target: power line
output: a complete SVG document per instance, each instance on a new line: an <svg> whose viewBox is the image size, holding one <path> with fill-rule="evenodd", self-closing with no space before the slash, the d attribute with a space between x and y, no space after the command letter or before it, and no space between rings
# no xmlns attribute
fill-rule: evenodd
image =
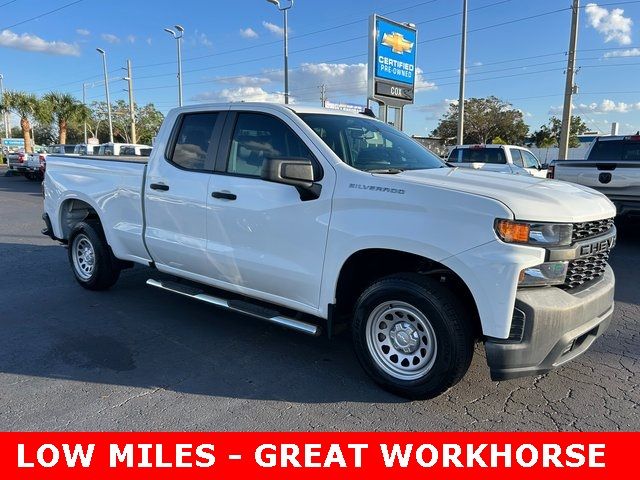
<svg viewBox="0 0 640 480"><path fill-rule="evenodd" d="M8 30L15 27L29 22L35 20L39 19L67 8L79 4L85 0L76 0L76 1L69 3L55 9L49 11L30 18L19 22L9 26L3 28L0 30Z"/></svg>

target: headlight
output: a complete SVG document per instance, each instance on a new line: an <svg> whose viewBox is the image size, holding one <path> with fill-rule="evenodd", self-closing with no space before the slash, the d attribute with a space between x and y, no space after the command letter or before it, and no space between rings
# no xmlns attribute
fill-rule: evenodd
<svg viewBox="0 0 640 480"><path fill-rule="evenodd" d="M520 275L518 287L548 286L565 284L568 267L568 262L548 262L540 265L522 270Z"/></svg>
<svg viewBox="0 0 640 480"><path fill-rule="evenodd" d="M495 229L497 234L501 240L507 243L514 243L525 244L535 246L563 246L570 245L572 241L573 226L569 224L537 223L529 222L519 222L502 219L498 219L495 223Z"/></svg>

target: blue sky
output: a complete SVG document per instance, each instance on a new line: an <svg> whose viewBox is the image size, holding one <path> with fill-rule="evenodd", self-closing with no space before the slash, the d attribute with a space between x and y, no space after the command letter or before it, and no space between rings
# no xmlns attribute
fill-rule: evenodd
<svg viewBox="0 0 640 480"><path fill-rule="evenodd" d="M107 50L113 100L126 97L123 66L128 58L133 62L136 99L138 103L154 102L165 113L177 103L175 71L175 41L162 29L178 23L185 27L184 62L185 98L188 104L204 101L264 100L277 101L282 98L282 15L265 0L214 1L210 0L158 0L154 1L84 0L38 19L29 19L72 3L74 0L0 0L0 72L5 76L5 88L31 91L40 94L53 90L68 91L81 98L83 82L101 81L101 59L94 49L98 46ZM290 15L290 39L291 95L295 102L319 105L320 97L319 85L325 83L329 100L365 103L368 17L373 12L418 25L418 66L422 72L415 105L406 108L407 133L424 135L431 131L451 100L457 98L462 0L376 0L347 2L343 0L296 0ZM546 122L562 103L570 21L569 0L469 0L468 97L496 95L522 110L532 130ZM640 130L640 89L637 84L640 67L640 2L603 0L599 6L582 2L577 81L581 93L575 97L576 112L596 131L608 132L612 121L620 122L623 133ZM102 85L88 87L89 101L104 99Z"/></svg>

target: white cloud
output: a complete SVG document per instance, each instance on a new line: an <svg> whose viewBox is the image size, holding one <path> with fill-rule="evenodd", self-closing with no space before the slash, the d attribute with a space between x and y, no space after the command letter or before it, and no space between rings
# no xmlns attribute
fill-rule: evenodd
<svg viewBox="0 0 640 480"><path fill-rule="evenodd" d="M613 51L605 53L605 58L626 57L635 57L640 56L640 48L631 48L633 49L619 50Z"/></svg>
<svg viewBox="0 0 640 480"><path fill-rule="evenodd" d="M108 34L103 34L101 35L102 39L111 44L117 44L121 42L120 38L114 34L110 34L106 33Z"/></svg>
<svg viewBox="0 0 640 480"><path fill-rule="evenodd" d="M248 27L244 29L240 29L240 35L244 38L251 39L258 38L259 35L256 31L249 27Z"/></svg>
<svg viewBox="0 0 640 480"><path fill-rule="evenodd" d="M272 79L266 77L252 76L238 76L234 77L222 77L212 78L211 81L215 83L224 84L231 84L237 86L258 86L267 84L272 83Z"/></svg>
<svg viewBox="0 0 640 480"><path fill-rule="evenodd" d="M76 28L76 33L82 36L88 36L92 33L89 30L81 28L77 29Z"/></svg>
<svg viewBox="0 0 640 480"><path fill-rule="evenodd" d="M150 47L153 43L153 41L151 37L148 37L146 40L146 42Z"/></svg>
<svg viewBox="0 0 640 480"><path fill-rule="evenodd" d="M38 36L25 33L21 34L17 34L9 30L3 30L0 34L0 46L10 48L26 51L30 51L56 55L69 56L80 56L80 49L78 45L59 41L47 41Z"/></svg>
<svg viewBox="0 0 640 480"><path fill-rule="evenodd" d="M284 36L284 29L281 27L272 23L265 21L262 22L263 27L269 31L270 32L278 36Z"/></svg>
<svg viewBox="0 0 640 480"><path fill-rule="evenodd" d="M291 97L299 102L314 102L319 101L319 85L326 85L328 99L334 101L342 101L346 98L361 99L364 103L367 93L367 67L366 63L350 64L306 63L290 71L290 83ZM272 85L272 90L281 89L284 75L281 69L265 71L258 76L221 77L210 80L215 83L232 85L237 88L226 89L225 96L229 97L230 93L237 92L245 93L250 92L254 95L262 95L265 85ZM417 69L416 91L430 90L436 88L435 84L426 80L423 76L421 69ZM213 92L207 92L207 100L219 99L219 93ZM254 90L246 90L250 87Z"/></svg>
<svg viewBox="0 0 640 480"><path fill-rule="evenodd" d="M483 66L483 62L479 61L477 61L473 63L474 68L475 67L478 67Z"/></svg>
<svg viewBox="0 0 640 480"><path fill-rule="evenodd" d="M622 45L628 45L632 42L631 33L633 22L630 18L624 16L624 10L617 8L611 10L601 7L594 3L591 3L586 6L585 10L587 14L589 24L605 37L605 42L615 41Z"/></svg>
<svg viewBox="0 0 640 480"><path fill-rule="evenodd" d="M136 41L136 36L132 34L131 34L127 36L127 42L131 44L134 44Z"/></svg>
<svg viewBox="0 0 640 480"><path fill-rule="evenodd" d="M600 102L601 103L595 102L588 104L583 103L573 106L575 115L579 115L583 112L597 115L614 113L623 114L635 111L640 111L640 102L633 103L617 102L609 99L605 99ZM552 106L549 113L553 115L557 115L562 113L563 109L561 106Z"/></svg>
<svg viewBox="0 0 640 480"><path fill-rule="evenodd" d="M250 101L261 102L284 103L284 95L281 93L271 93L266 91L260 87L248 87L224 89L216 92L204 92L193 97L193 101L206 102L231 102Z"/></svg>

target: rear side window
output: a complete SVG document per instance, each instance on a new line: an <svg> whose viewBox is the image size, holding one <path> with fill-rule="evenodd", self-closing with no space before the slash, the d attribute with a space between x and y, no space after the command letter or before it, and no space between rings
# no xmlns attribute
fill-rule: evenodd
<svg viewBox="0 0 640 480"><path fill-rule="evenodd" d="M507 162L505 154L502 149L494 148L470 148L468 149L463 149L460 161L460 163L475 163L498 164L506 164Z"/></svg>
<svg viewBox="0 0 640 480"><path fill-rule="evenodd" d="M183 116L182 122L171 153L167 159L179 167L189 170L205 170L206 168L208 151L212 141L213 133L218 117L218 113L213 112L209 113L188 114Z"/></svg>
<svg viewBox="0 0 640 480"><path fill-rule="evenodd" d="M596 161L604 161L608 160L619 161L622 159L623 147L623 140L614 140L610 141L596 141L596 142L589 156L589 160Z"/></svg>
<svg viewBox="0 0 640 480"><path fill-rule="evenodd" d="M520 167L524 167L524 163L521 150L517 149L510 149L510 151L512 158L514 164Z"/></svg>
<svg viewBox="0 0 640 480"><path fill-rule="evenodd" d="M239 113L232 140L227 167L227 172L233 174L260 177L265 160L273 158L306 158L313 160L313 155L301 139L286 125L281 120L268 115L253 113Z"/></svg>
<svg viewBox="0 0 640 480"><path fill-rule="evenodd" d="M456 163L459 162L459 154L460 150L458 149L453 149L450 154L448 158L448 162L452 163Z"/></svg>

